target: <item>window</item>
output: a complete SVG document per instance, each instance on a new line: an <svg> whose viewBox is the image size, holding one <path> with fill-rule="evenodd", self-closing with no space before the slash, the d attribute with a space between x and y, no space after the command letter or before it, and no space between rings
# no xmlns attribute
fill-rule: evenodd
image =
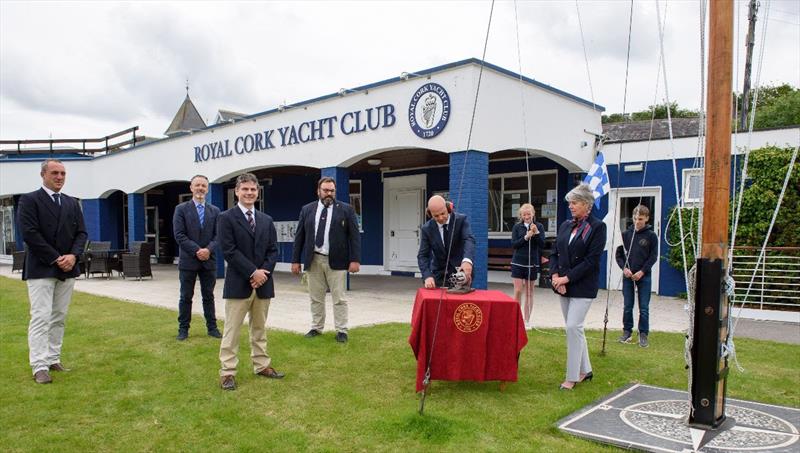
<svg viewBox="0 0 800 453"><path fill-rule="evenodd" d="M494 175L489 177L489 231L493 233L509 233L517 221L518 208L523 204L531 202L536 210L536 219L543 224L548 234L555 234L556 201L553 196L557 191L557 173L553 171L543 171L530 174L530 195L527 175L525 173L517 174Z"/></svg>
<svg viewBox="0 0 800 453"><path fill-rule="evenodd" d="M358 220L359 231L363 233L362 210L362 201L361 180L350 180L349 185L349 204L353 207Z"/></svg>
<svg viewBox="0 0 800 453"><path fill-rule="evenodd" d="M701 203L703 199L704 189L704 181L703 168L692 168L688 169L684 169L682 173L683 181L683 200L684 204L690 204Z"/></svg>

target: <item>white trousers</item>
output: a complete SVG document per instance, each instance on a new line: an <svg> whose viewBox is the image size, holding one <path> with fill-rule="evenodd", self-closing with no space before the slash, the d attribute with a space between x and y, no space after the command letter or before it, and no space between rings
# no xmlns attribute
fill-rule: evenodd
<svg viewBox="0 0 800 453"><path fill-rule="evenodd" d="M563 316L565 320L565 326L567 342L567 361L566 380L574 382L580 381L580 375L589 373L592 369L589 357L587 344L584 332L584 324L585 318L594 299L588 298L571 298L560 296L560 300Z"/></svg>
<svg viewBox="0 0 800 453"><path fill-rule="evenodd" d="M63 341L65 321L75 282L74 277L63 281L54 278L28 279L27 282L30 305L30 320L28 332L29 358L30 365L34 374L41 370L48 370L50 365L60 362L60 357Z"/></svg>
<svg viewBox="0 0 800 453"><path fill-rule="evenodd" d="M348 333L348 307L345 295L345 289L347 274L347 270L335 270L330 268L328 257L323 255L315 254L308 270L308 285L311 304L311 311L312 319L311 328L322 332L324 328L326 315L325 306L326 290L330 290L332 299L335 331Z"/></svg>

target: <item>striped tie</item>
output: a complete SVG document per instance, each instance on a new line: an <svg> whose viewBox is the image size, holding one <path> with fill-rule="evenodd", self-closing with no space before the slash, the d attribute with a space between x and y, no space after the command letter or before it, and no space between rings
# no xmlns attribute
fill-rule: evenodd
<svg viewBox="0 0 800 453"><path fill-rule="evenodd" d="M247 209L246 213L248 222L251 230L254 234L255 230L255 222L252 211Z"/></svg>
<svg viewBox="0 0 800 453"><path fill-rule="evenodd" d="M202 204L198 204L197 206L197 210L199 218L201 228L204 224L204 205Z"/></svg>
<svg viewBox="0 0 800 453"><path fill-rule="evenodd" d="M53 198L55 202L58 206L61 206L61 202L60 193L53 193Z"/></svg>

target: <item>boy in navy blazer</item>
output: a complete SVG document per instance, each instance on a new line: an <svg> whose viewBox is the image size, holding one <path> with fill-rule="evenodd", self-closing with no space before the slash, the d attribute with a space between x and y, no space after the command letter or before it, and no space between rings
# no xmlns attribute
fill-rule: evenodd
<svg viewBox="0 0 800 453"><path fill-rule="evenodd" d="M202 175L196 175L191 179L190 188L193 195L192 199L178 205L175 210L173 220L173 228L175 239L179 247L179 271L180 291L177 341L187 339L191 320L191 309L195 283L199 276L203 307L208 335L215 338L223 337L218 329L215 313L214 292L216 280L216 270L215 251L217 247L217 217L220 211L216 206L206 202L205 198L208 191L208 178Z"/></svg>
<svg viewBox="0 0 800 453"><path fill-rule="evenodd" d="M267 351L266 322L270 302L274 295L274 285L272 275L278 258L277 233L271 217L255 209L259 188L257 177L249 172L237 177L235 191L238 201L237 205L219 215L218 226L218 235L221 250L228 265L224 283L223 296L225 300L225 325L219 355L221 364L220 375L220 387L225 390L236 390L235 378L238 361L239 336L245 316L249 314L251 357L255 374L266 378L279 379L285 375L276 371L271 365L271 359Z"/></svg>
<svg viewBox="0 0 800 453"><path fill-rule="evenodd" d="M325 322L325 295L327 290L331 291L333 305L334 325L336 332L336 341L343 343L348 342L348 308L345 296L346 272L358 272L360 268L360 235L358 221L353 208L348 204L335 199L336 185L334 178L324 177L318 181L317 188L318 200L305 205L301 210L295 235L292 262L292 272L299 275L301 261L308 276L308 281L312 320L311 328L305 337L312 338L322 334Z"/></svg>
<svg viewBox="0 0 800 453"><path fill-rule="evenodd" d="M67 371L60 359L66 317L76 277L81 274L77 259L83 252L87 237L83 214L77 200L61 193L66 177L65 167L61 161L49 158L41 164L42 187L36 191L21 195L18 206L18 226L25 244L25 264L22 277L27 283L31 317L28 331L29 359L35 382L41 384L52 383L50 371Z"/></svg>

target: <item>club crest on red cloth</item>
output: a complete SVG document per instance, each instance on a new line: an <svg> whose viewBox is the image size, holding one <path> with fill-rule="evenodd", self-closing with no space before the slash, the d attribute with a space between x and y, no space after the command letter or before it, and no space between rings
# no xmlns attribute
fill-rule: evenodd
<svg viewBox="0 0 800 453"><path fill-rule="evenodd" d="M454 313L454 322L458 330L465 333L471 333L477 330L481 326L483 319L483 315L481 309L476 304L470 303L463 303L457 307Z"/></svg>

